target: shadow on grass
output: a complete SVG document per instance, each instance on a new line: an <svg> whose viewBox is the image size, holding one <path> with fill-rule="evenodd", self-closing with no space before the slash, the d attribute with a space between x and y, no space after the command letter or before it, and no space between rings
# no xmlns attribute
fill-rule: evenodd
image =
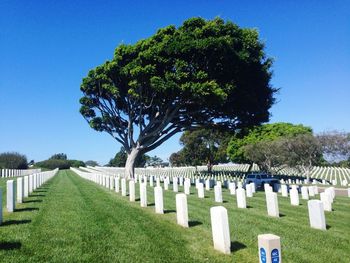
<svg viewBox="0 0 350 263"><path fill-rule="evenodd" d="M47 191L48 190L43 190L42 189L34 191L34 193L46 193Z"/></svg>
<svg viewBox="0 0 350 263"><path fill-rule="evenodd" d="M140 198L136 198L135 201L136 202L140 201Z"/></svg>
<svg viewBox="0 0 350 263"><path fill-rule="evenodd" d="M23 208L15 209L15 212L21 212L30 211L34 211L39 210L39 208L27 207L28 208Z"/></svg>
<svg viewBox="0 0 350 263"><path fill-rule="evenodd" d="M19 242L0 242L0 250L9 250L20 249L21 247L21 243Z"/></svg>
<svg viewBox="0 0 350 263"><path fill-rule="evenodd" d="M16 225L25 224L30 223L32 221L30 220L10 220L3 222L0 226Z"/></svg>
<svg viewBox="0 0 350 263"><path fill-rule="evenodd" d="M281 213L280 212L279 217L285 217L286 215Z"/></svg>
<svg viewBox="0 0 350 263"><path fill-rule="evenodd" d="M45 197L45 195L41 194L30 194L29 197Z"/></svg>
<svg viewBox="0 0 350 263"><path fill-rule="evenodd" d="M247 209L249 209L254 208L252 206L248 205L247 204Z"/></svg>
<svg viewBox="0 0 350 263"><path fill-rule="evenodd" d="M326 228L327 230L331 228L331 226L327 224L326 223Z"/></svg>
<svg viewBox="0 0 350 263"><path fill-rule="evenodd" d="M189 226L190 227L194 227L200 225L204 224L203 223L199 221L190 221L188 222Z"/></svg>
<svg viewBox="0 0 350 263"><path fill-rule="evenodd" d="M237 241L233 241L235 242L231 242L231 246L230 248L231 252L235 252L240 250L243 249L244 249L248 247L244 244Z"/></svg>
<svg viewBox="0 0 350 263"><path fill-rule="evenodd" d="M176 213L176 210L164 210L164 214L172 213Z"/></svg>
<svg viewBox="0 0 350 263"><path fill-rule="evenodd" d="M155 203L151 203L146 206L155 206Z"/></svg>
<svg viewBox="0 0 350 263"><path fill-rule="evenodd" d="M23 203L35 203L44 202L41 200L25 200L27 201L23 201Z"/></svg>

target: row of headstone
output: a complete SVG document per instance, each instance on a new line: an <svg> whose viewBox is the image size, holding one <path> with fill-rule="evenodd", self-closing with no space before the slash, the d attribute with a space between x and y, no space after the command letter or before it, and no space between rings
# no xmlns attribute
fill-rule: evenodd
<svg viewBox="0 0 350 263"><path fill-rule="evenodd" d="M28 197L30 193L31 193L47 181L57 174L58 170L59 169L55 169L55 170L44 172L33 174L26 176L17 178L17 180L6 180L6 206L7 212L11 213L15 211L16 207L16 203L22 203L24 198ZM0 223L2 223L2 206L0 206ZM2 202L2 191L0 188L0 205Z"/></svg>
<svg viewBox="0 0 350 263"><path fill-rule="evenodd" d="M24 176L32 174L39 173L41 172L41 169L0 169L0 177L13 177Z"/></svg>
<svg viewBox="0 0 350 263"><path fill-rule="evenodd" d="M210 213L213 243L214 249L226 254L231 254L231 244L227 209L222 206L216 206L211 208L210 209ZM175 195L176 207L176 218L177 224L188 229L189 225L188 209L187 200L187 194L190 183L187 179L184 182L185 193L179 193ZM281 259L279 237L269 234L265 235L259 235L259 251L262 250L268 251L267 261L262 262L277 262L275 261L269 261L269 259L276 259L276 254L280 261ZM154 187L155 212L159 214L164 214L163 193L163 189L160 185L159 181L157 181L157 186ZM106 187L109 180L104 179L103 175L92 176L73 168L76 173L84 178L92 180ZM147 207L147 181L145 182L140 182L140 207ZM114 178L115 191L119 193L120 192L119 185L121 188L122 196L126 196L126 179L117 177ZM135 180L129 180L129 202L135 202ZM221 190L222 185L220 183L214 186L215 200L217 202L222 202L222 194ZM244 199L244 204L241 205L242 201L238 202L240 207L245 208L246 206L245 200L246 196L244 189L240 187L235 192ZM199 198L204 198L204 185L200 182L196 182L197 193ZM173 179L173 185L177 185L177 179ZM259 253L259 257L263 257L261 260L264 260L264 254ZM175 187L172 191L176 192L179 190ZM168 184L168 180L165 180L164 184ZM250 185L247 189L251 189ZM234 185L231 185L231 190ZM271 194L277 194L273 193L268 193Z"/></svg>

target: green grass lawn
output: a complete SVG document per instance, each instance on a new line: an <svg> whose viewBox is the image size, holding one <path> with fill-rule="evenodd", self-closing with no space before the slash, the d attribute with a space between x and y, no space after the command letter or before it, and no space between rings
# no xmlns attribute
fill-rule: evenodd
<svg viewBox="0 0 350 263"><path fill-rule="evenodd" d="M272 233L281 236L283 262L349 262L350 254L350 198L337 197L333 206L334 212L326 212L328 231L313 230L309 226L306 202L302 201L299 207L290 207L289 198L279 197L280 213L284 215L278 219L267 217L264 193L258 193L247 201L249 209L236 209L236 197L230 196L224 188L224 206L228 209L232 246L232 255L223 255L213 249L212 245L209 208L218 204L214 202L213 191L206 192L207 199L198 199L192 186L192 195L188 196L188 204L190 228L186 229L176 225L175 194L170 190L164 192L164 207L166 212L163 216L154 213L153 189L148 189L148 208L141 208L138 202L130 203L126 197L81 178L70 171L60 171L58 175L32 194L23 204L17 206L17 211L10 214L6 212L4 199L4 223L0 227L0 262L258 262L257 234ZM4 193L5 179L0 179L0 185ZM139 194L139 186L137 183L136 191L137 199Z"/></svg>

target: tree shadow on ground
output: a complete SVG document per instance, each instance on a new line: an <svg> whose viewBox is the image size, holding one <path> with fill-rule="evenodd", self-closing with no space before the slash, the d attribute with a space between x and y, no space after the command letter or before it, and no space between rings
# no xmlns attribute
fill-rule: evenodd
<svg viewBox="0 0 350 263"><path fill-rule="evenodd" d="M190 221L188 222L189 226L190 227L194 227L200 225L204 224L203 223L199 221Z"/></svg>
<svg viewBox="0 0 350 263"><path fill-rule="evenodd" d="M2 222L2 224L0 226L18 225L22 224L26 224L31 222L33 220L7 220L9 221Z"/></svg>
<svg viewBox="0 0 350 263"><path fill-rule="evenodd" d="M239 250L247 248L248 247L244 244L237 241L233 241L235 242L231 242L231 246L230 248L231 252L235 252Z"/></svg>
<svg viewBox="0 0 350 263"><path fill-rule="evenodd" d="M0 242L0 250L9 250L20 249L22 245L20 242Z"/></svg>
<svg viewBox="0 0 350 263"><path fill-rule="evenodd" d="M15 212L19 212L32 211L39 210L39 208L29 207L25 208L21 208L15 209Z"/></svg>

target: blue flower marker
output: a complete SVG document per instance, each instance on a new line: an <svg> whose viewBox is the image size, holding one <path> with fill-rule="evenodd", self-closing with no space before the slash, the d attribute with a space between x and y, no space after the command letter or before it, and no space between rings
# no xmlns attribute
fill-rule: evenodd
<svg viewBox="0 0 350 263"><path fill-rule="evenodd" d="M261 263L266 263L266 252L264 248L260 248L260 257Z"/></svg>
<svg viewBox="0 0 350 263"><path fill-rule="evenodd" d="M279 260L279 250L277 249L273 249L271 252L271 259L272 263L277 263L281 262Z"/></svg>

